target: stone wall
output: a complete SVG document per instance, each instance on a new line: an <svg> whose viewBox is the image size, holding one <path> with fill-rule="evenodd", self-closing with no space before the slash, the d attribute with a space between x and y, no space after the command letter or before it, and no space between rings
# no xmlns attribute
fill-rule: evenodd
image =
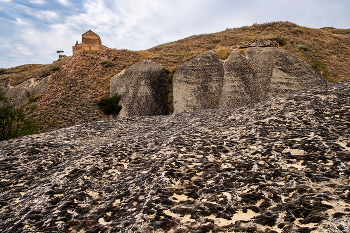
<svg viewBox="0 0 350 233"><path fill-rule="evenodd" d="M73 55L77 53L78 52L86 50L93 51L99 50L103 50L107 49L107 47L102 45L102 42L100 38L97 34L90 30L83 34L82 35L82 43L80 44L79 45L77 41L74 47L73 45Z"/></svg>

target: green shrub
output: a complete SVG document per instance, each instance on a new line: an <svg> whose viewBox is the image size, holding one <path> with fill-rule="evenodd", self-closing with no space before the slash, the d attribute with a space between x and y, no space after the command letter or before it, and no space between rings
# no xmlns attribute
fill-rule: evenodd
<svg viewBox="0 0 350 233"><path fill-rule="evenodd" d="M308 45L299 44L297 47L298 50L301 51L306 51L310 50L310 47L306 46Z"/></svg>
<svg viewBox="0 0 350 233"><path fill-rule="evenodd" d="M112 66L112 61L108 60L110 59L104 59L106 60L101 60L101 62L100 62L103 67L106 68Z"/></svg>
<svg viewBox="0 0 350 233"><path fill-rule="evenodd" d="M26 118L25 114L21 109L17 109L13 106L9 104L7 98L0 94L0 141L32 134L38 132L40 126L32 119Z"/></svg>
<svg viewBox="0 0 350 233"><path fill-rule="evenodd" d="M52 65L50 68L50 70L54 72L55 71L56 71L60 69L60 66L58 65Z"/></svg>
<svg viewBox="0 0 350 233"><path fill-rule="evenodd" d="M294 27L296 28L294 28L290 31L294 34L302 34L304 32L302 28Z"/></svg>
<svg viewBox="0 0 350 233"><path fill-rule="evenodd" d="M34 103L35 102L43 96L41 94L37 94L37 95L30 96L27 101L29 103Z"/></svg>
<svg viewBox="0 0 350 233"><path fill-rule="evenodd" d="M104 112L104 114L109 115L114 114L112 115L117 115L120 111L122 108L122 106L118 104L121 99L121 96L116 94L115 95L109 98L102 98L97 104L100 110Z"/></svg>
<svg viewBox="0 0 350 233"><path fill-rule="evenodd" d="M325 67L325 63L322 61L316 60L318 61L314 61L312 64L312 68L313 67L318 70L319 70L319 71Z"/></svg>
<svg viewBox="0 0 350 233"><path fill-rule="evenodd" d="M250 28L248 27L250 26L244 26L240 28L243 32L244 31Z"/></svg>
<svg viewBox="0 0 350 233"><path fill-rule="evenodd" d="M49 76L51 74L50 70L44 70L41 76L42 77L44 78L45 77Z"/></svg>
<svg viewBox="0 0 350 233"><path fill-rule="evenodd" d="M28 105L28 109L32 112L38 107L38 104L36 103L31 103Z"/></svg>
<svg viewBox="0 0 350 233"><path fill-rule="evenodd" d="M0 75L5 74L6 70L5 68L0 68Z"/></svg>
<svg viewBox="0 0 350 233"><path fill-rule="evenodd" d="M287 43L287 39L284 37L282 37L278 36L273 39L278 42L279 46L282 46L286 44Z"/></svg>

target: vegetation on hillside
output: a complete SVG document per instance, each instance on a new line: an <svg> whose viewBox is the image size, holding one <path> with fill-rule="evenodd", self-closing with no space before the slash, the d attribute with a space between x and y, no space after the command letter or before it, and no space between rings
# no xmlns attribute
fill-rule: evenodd
<svg viewBox="0 0 350 233"><path fill-rule="evenodd" d="M25 114L22 109L16 108L8 103L8 99L1 94L1 88L0 91L0 141L15 138L32 134L38 132L40 126L33 119L27 118Z"/></svg>
<svg viewBox="0 0 350 233"><path fill-rule="evenodd" d="M97 104L97 105L101 111L103 111L104 114L109 115L117 115L120 111L122 108L122 106L118 104L121 99L121 96L116 94L111 97L107 98L102 98Z"/></svg>
<svg viewBox="0 0 350 233"><path fill-rule="evenodd" d="M161 64L169 71L169 93L168 100L170 109L172 109L172 77L177 67L183 63L193 58L203 51L213 50L220 59L226 59L232 50L241 42L268 39L277 41L281 48L296 54L322 73L330 81L341 81L350 79L350 70L346 67L350 67L350 29L342 29L328 28L315 29L304 27L288 22L274 22L229 29L217 33L197 35L173 42L160 45L144 51L135 51L111 49L104 51L84 51L69 57L62 58L48 65L27 65L0 70L0 82L10 79L13 86L33 77L40 79L51 74L50 86L47 93L37 100L37 106L32 106L32 110L26 113L38 120L42 126L42 131L46 131L69 126L109 118L97 106L97 102L102 98L109 97L109 82L112 76L140 60L148 59ZM245 49L238 50L245 56Z"/></svg>

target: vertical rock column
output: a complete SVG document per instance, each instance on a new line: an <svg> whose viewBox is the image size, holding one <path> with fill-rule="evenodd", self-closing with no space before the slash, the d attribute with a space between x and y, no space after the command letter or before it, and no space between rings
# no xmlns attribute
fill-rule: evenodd
<svg viewBox="0 0 350 233"><path fill-rule="evenodd" d="M168 87L168 76L166 71L163 66L152 61L148 60L144 60L135 64L112 77L110 83L110 95L118 94L122 96L121 102L122 108L118 116L121 117L140 116L153 115L165 115L169 114L167 103Z"/></svg>
<svg viewBox="0 0 350 233"><path fill-rule="evenodd" d="M185 111L193 111L203 109L213 109L218 108L220 98L222 90L224 72L223 65L223 61L216 57L213 51L207 51L200 54L193 59L179 66L174 75L173 82L173 95L174 113L177 113Z"/></svg>
<svg viewBox="0 0 350 233"><path fill-rule="evenodd" d="M258 100L257 96L252 88L254 81L254 75L253 71L249 65L247 59L244 57L237 51L232 51L228 59L224 63L224 76L223 87L221 96L220 101L219 108L224 109L232 108L237 107L244 106L253 102L257 102Z"/></svg>

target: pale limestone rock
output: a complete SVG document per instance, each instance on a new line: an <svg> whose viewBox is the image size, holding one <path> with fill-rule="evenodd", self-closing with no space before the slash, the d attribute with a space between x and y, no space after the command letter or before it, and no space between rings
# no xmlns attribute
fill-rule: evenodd
<svg viewBox="0 0 350 233"><path fill-rule="evenodd" d="M208 51L201 54L192 60L181 65L175 73L173 87L174 109L174 113L216 108L221 109L226 109L239 107L266 100L273 97L320 85L321 86L327 86L327 80L313 68L300 58L293 54L287 51L273 47L266 48L248 48L246 52L246 58L234 49L226 61L219 60L212 51Z"/></svg>
<svg viewBox="0 0 350 233"><path fill-rule="evenodd" d="M150 115L167 115L169 112L167 105L168 85L168 78L166 70L161 65L149 60L145 60L135 64L112 77L110 84L110 95L118 94L122 96L121 102L122 108L117 117L143 116Z"/></svg>
<svg viewBox="0 0 350 233"><path fill-rule="evenodd" d="M192 60L185 63L179 66L174 75L173 86L173 101L175 108L173 113L177 113L185 111L192 111L202 109L215 109L219 104L220 96L222 92L223 78L224 75L223 62L215 56L214 51L208 51L199 55Z"/></svg>
<svg viewBox="0 0 350 233"><path fill-rule="evenodd" d="M10 103L16 106L24 104L29 97L36 95L40 95L45 94L48 88L50 77L50 76L47 77L39 81L37 81L33 78L26 81L20 84L13 86L10 85L8 81L6 84L4 83L0 86L5 97L7 97Z"/></svg>

